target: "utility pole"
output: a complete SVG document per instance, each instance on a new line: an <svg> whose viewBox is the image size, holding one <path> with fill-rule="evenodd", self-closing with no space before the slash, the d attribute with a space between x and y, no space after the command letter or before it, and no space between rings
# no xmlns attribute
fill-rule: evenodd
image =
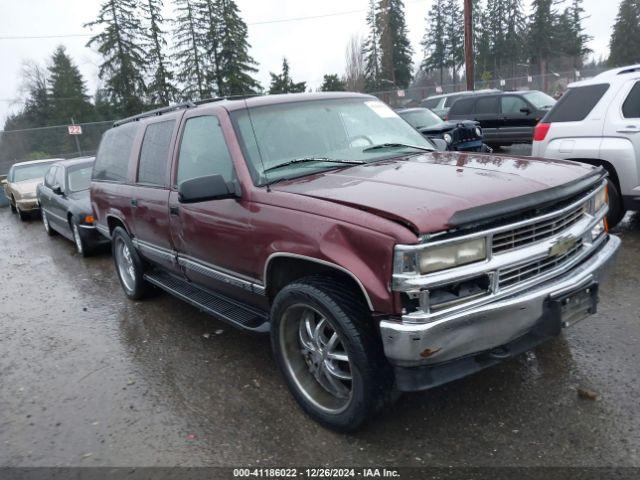
<svg viewBox="0 0 640 480"><path fill-rule="evenodd" d="M464 0L464 40L465 62L466 85L468 91L474 90L474 64L473 41L473 24L472 20L473 10L472 0Z"/></svg>

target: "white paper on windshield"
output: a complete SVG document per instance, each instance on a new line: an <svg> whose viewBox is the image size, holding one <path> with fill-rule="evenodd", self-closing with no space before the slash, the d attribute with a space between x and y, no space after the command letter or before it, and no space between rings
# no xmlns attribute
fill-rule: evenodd
<svg viewBox="0 0 640 480"><path fill-rule="evenodd" d="M393 118L397 116L395 112L385 104L379 101L368 101L364 103L372 110L381 118Z"/></svg>

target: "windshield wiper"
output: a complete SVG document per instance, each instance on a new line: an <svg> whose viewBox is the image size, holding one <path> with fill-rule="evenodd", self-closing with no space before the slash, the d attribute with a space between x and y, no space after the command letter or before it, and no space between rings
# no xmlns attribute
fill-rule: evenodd
<svg viewBox="0 0 640 480"><path fill-rule="evenodd" d="M305 157L293 159L271 167L264 169L263 173L267 172L291 165L299 163L316 162L335 163L344 164L350 164L357 165L367 163L359 160L346 160L334 159L326 157L315 157L311 156L309 157Z"/></svg>
<svg viewBox="0 0 640 480"><path fill-rule="evenodd" d="M382 149L389 148L411 148L430 152L436 150L432 148L400 143L383 143L364 148L362 151L365 152Z"/></svg>

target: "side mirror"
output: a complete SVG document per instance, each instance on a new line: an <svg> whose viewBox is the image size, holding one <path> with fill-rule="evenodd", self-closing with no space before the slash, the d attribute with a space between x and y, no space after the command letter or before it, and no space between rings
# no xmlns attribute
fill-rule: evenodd
<svg viewBox="0 0 640 480"><path fill-rule="evenodd" d="M438 152L439 151L447 151L448 147L448 146L447 142L443 139L437 138L430 138L430 140L435 146Z"/></svg>
<svg viewBox="0 0 640 480"><path fill-rule="evenodd" d="M520 112L523 113L527 115L531 114L531 110L528 107L524 107L520 109Z"/></svg>
<svg viewBox="0 0 640 480"><path fill-rule="evenodd" d="M58 195L62 195L62 193L63 193L61 188L59 185L55 185L51 187L54 194Z"/></svg>
<svg viewBox="0 0 640 480"><path fill-rule="evenodd" d="M237 197L235 192L231 191L228 186L222 175L213 175L195 178L186 180L179 185L178 190L180 203L192 203L220 199Z"/></svg>

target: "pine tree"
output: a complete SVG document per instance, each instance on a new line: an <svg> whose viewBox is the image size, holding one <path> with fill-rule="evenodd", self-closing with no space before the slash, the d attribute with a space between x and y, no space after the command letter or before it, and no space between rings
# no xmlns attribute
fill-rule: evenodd
<svg viewBox="0 0 640 480"><path fill-rule="evenodd" d="M379 0L376 21L379 34L380 68L381 80L396 87L407 88L412 78L412 50L408 35L405 19L404 6L403 0Z"/></svg>
<svg viewBox="0 0 640 480"><path fill-rule="evenodd" d="M584 57L592 51L586 45L592 38L592 37L584 33L584 28L582 24L584 10L582 7L582 0L573 0L570 8L571 26L572 33L570 47L568 50L568 54L574 58L574 68L582 68Z"/></svg>
<svg viewBox="0 0 640 480"><path fill-rule="evenodd" d="M151 73L151 80L147 87L147 94L152 104L157 105L169 105L176 98L178 93L177 89L173 83L173 74L170 69L170 63L165 54L167 43L165 37L165 33L163 29L164 19L161 12L163 5L163 0L143 0L141 6L146 23L146 36L144 48L148 53L147 59Z"/></svg>
<svg viewBox="0 0 640 480"><path fill-rule="evenodd" d="M464 62L464 23L463 14L458 0L446 0L445 7L445 64L451 71L454 85L457 82L457 72Z"/></svg>
<svg viewBox="0 0 640 480"><path fill-rule="evenodd" d="M447 51L445 32L446 25L445 20L445 0L435 0L427 17L429 23L421 45L424 47L425 57L421 65L422 69L427 72L437 70L440 75L440 86L444 81L444 71L447 65L446 55Z"/></svg>
<svg viewBox="0 0 640 480"><path fill-rule="evenodd" d="M321 91L329 92L346 91L346 85L344 81L340 79L337 74L325 74L323 78L323 82L320 88Z"/></svg>
<svg viewBox="0 0 640 480"><path fill-rule="evenodd" d="M102 4L96 20L85 25L90 27L97 26L103 27L103 31L90 39L86 46L97 45L97 50L104 57L99 69L99 77L105 81L104 88L110 100L116 107L119 115L131 115L142 111L145 88L144 73L146 66L146 54L141 45L141 39L143 35L140 19L137 10L137 0L104 0Z"/></svg>
<svg viewBox="0 0 640 480"><path fill-rule="evenodd" d="M554 32L556 13L552 8L553 0L533 0L531 8L532 12L529 18L529 30L527 39L531 60L538 65L538 72L542 75L546 75L547 71L548 60L554 53L556 47L554 39Z"/></svg>
<svg viewBox="0 0 640 480"><path fill-rule="evenodd" d="M614 26L610 42L610 56L608 60L609 65L614 66L623 66L638 63L640 63L640 0L622 0Z"/></svg>
<svg viewBox="0 0 640 480"><path fill-rule="evenodd" d="M175 0L176 14L174 36L174 46L175 50L174 59L176 64L177 78L181 85L181 97L185 99L199 99L208 98L213 95L213 90L210 85L207 73L207 31L203 29L200 14L201 5L195 0Z"/></svg>
<svg viewBox="0 0 640 480"><path fill-rule="evenodd" d="M70 123L72 117L78 122L93 120L93 108L89 101L84 80L77 66L73 64L72 59L67 55L64 46L59 46L53 54L51 65L48 69L49 73L48 81L52 118L53 123L58 124Z"/></svg>
<svg viewBox="0 0 640 480"><path fill-rule="evenodd" d="M504 34L502 60L502 71L511 77L516 76L517 64L524 61L525 55L525 48L526 23L521 0L505 0L506 26Z"/></svg>
<svg viewBox="0 0 640 480"><path fill-rule="evenodd" d="M269 94L292 93L304 92L306 89L306 82L294 82L290 76L289 69L289 65L287 59L283 57L282 74L275 74L270 71L271 81L269 90Z"/></svg>
<svg viewBox="0 0 640 480"><path fill-rule="evenodd" d="M491 52L491 31L488 26L490 22L487 9L482 8L481 0L474 0L473 7L473 16L472 20L473 24L474 38L475 71L476 79L485 79L490 75L492 78L493 62Z"/></svg>
<svg viewBox="0 0 640 480"><path fill-rule="evenodd" d="M222 69L221 49L222 49L221 41L223 25L221 4L220 0L194 0L196 8L195 10L196 20L201 26L206 26L202 44L203 44L205 53L204 57L205 75L208 84L216 86L210 90L220 96L224 89L224 81Z"/></svg>
<svg viewBox="0 0 640 480"><path fill-rule="evenodd" d="M363 54L365 58L365 88L370 91L378 90L380 86L380 54L379 47L380 35L378 30L377 13L375 4L375 0L369 0L369 7L366 19L369 31L369 34L366 39L363 48Z"/></svg>
<svg viewBox="0 0 640 480"><path fill-rule="evenodd" d="M232 0L220 0L221 6L221 21L222 25L221 34L221 49L220 53L222 74L224 85L219 94L226 96L235 95L254 94L259 92L263 89L258 82L252 75L258 71L255 60L248 53L249 47L247 26L241 17L236 2Z"/></svg>

